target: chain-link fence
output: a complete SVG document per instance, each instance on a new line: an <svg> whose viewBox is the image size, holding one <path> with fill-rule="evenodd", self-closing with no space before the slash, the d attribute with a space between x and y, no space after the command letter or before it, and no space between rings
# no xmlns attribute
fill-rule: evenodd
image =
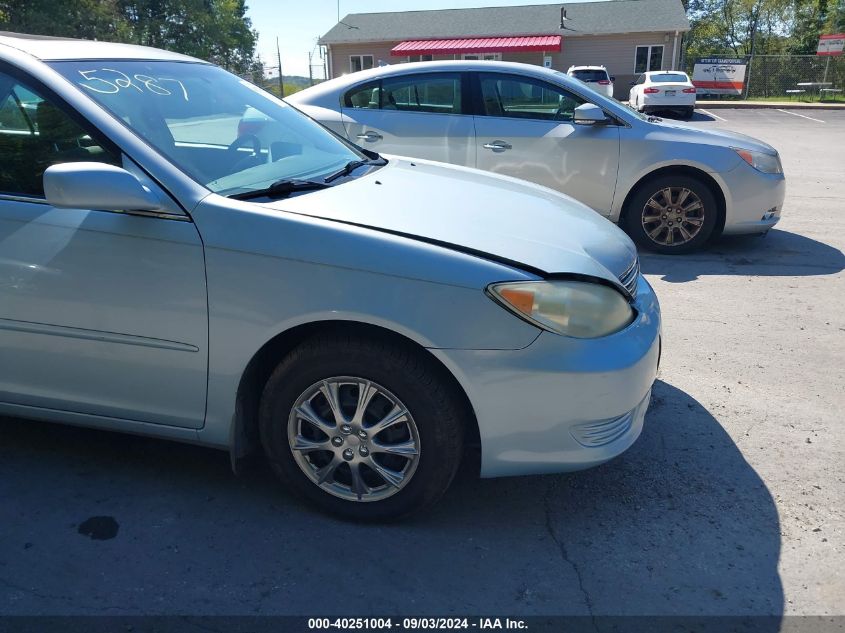
<svg viewBox="0 0 845 633"><path fill-rule="evenodd" d="M845 94L842 90L845 85L845 58L839 57L809 55L793 56L777 56L761 55L752 57L747 72L746 82L747 88L746 92L749 99L786 96L807 99L843 99ZM790 92L801 90L805 92Z"/></svg>
<svg viewBox="0 0 845 633"><path fill-rule="evenodd" d="M749 58L746 70L745 85L741 96L732 98L800 100L805 101L836 101L845 102L845 57L839 56L795 55L756 55ZM688 59L688 72L692 75L694 59Z"/></svg>

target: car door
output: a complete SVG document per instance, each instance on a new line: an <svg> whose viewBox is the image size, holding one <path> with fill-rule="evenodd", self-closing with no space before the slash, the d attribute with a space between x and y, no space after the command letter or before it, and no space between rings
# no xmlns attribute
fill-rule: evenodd
<svg viewBox="0 0 845 633"><path fill-rule="evenodd" d="M475 162L475 142L472 116L466 112L464 83L461 72L433 72L389 77L353 87L342 97L342 118L348 139L364 148L379 152L433 160L472 167Z"/></svg>
<svg viewBox="0 0 845 633"><path fill-rule="evenodd" d="M52 164L90 160L121 165L141 176L147 186L167 200L165 192L49 91L13 69L0 69L0 411L23 415L40 411L195 428L203 425L206 397L208 330L206 286L202 243L194 225L171 199L168 212L142 213L53 208L44 197L42 174Z"/></svg>
<svg viewBox="0 0 845 633"><path fill-rule="evenodd" d="M478 168L535 182L552 188L572 196L604 215L610 215L617 178L619 147L619 132L617 124L575 125L573 119L574 108L586 102L583 98L561 87L531 77L480 71L476 76L475 89L478 96L478 110L475 120Z"/></svg>

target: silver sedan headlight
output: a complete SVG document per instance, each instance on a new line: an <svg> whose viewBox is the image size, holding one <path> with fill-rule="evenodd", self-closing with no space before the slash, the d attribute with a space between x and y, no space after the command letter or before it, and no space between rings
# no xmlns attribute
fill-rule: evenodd
<svg viewBox="0 0 845 633"><path fill-rule="evenodd" d="M630 304L621 293L611 287L597 283L561 280L553 281L510 282L491 284L487 290L496 301L519 317L541 328L558 334L580 338L595 338L605 336L621 330L631 323L634 317L634 312Z"/></svg>
<svg viewBox="0 0 845 633"><path fill-rule="evenodd" d="M782 166L778 154L773 155L765 153L739 148L733 148L736 153L751 166L761 172L769 174L775 174L782 173Z"/></svg>

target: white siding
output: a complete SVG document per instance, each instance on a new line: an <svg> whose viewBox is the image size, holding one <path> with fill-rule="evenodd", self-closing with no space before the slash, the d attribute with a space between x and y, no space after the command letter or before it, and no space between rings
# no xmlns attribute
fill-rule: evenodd
<svg viewBox="0 0 845 633"><path fill-rule="evenodd" d="M571 65L604 65L615 79L615 97L626 100L631 82L637 78L634 71L636 47L644 45L664 45L662 69L672 69L672 59L675 33L657 32L595 36L569 36L564 33L561 52L545 53L552 56L552 68L566 72ZM381 60L389 64L403 63L407 61L407 57L392 57L389 52L400 41L363 44L336 44L331 46L331 75L336 77L350 72L350 55L373 55L375 65ZM542 65L544 52L510 53L505 52L502 60ZM434 56L434 60L461 58L453 55Z"/></svg>

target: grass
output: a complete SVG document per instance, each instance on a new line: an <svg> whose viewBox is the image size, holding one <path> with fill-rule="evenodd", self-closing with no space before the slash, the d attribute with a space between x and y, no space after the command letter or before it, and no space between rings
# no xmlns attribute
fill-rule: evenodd
<svg viewBox="0 0 845 633"><path fill-rule="evenodd" d="M747 101L768 102L791 102L789 101L804 103L845 103L845 93L837 93L837 94L820 98L818 94L814 93L806 93L798 95L786 95L754 96L747 99ZM730 99L739 102L745 101L742 99ZM700 102L707 103L705 99L699 99Z"/></svg>

